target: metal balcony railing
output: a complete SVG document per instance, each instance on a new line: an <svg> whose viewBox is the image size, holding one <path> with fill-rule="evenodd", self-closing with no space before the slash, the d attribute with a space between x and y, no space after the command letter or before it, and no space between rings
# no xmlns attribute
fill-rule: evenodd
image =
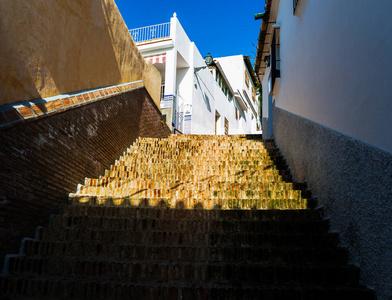
<svg viewBox="0 0 392 300"><path fill-rule="evenodd" d="M138 28L129 30L131 34L131 35L136 43L165 38L170 37L170 22L166 23Z"/></svg>

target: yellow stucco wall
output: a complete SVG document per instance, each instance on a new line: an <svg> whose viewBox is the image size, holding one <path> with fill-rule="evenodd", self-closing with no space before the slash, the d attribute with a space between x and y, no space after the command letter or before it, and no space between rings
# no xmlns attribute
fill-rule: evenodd
<svg viewBox="0 0 392 300"><path fill-rule="evenodd" d="M114 0L76 0L72 1L56 0L39 0L34 1L18 0L0 0L0 104L10 103L88 89L129 82L141 79L157 105L159 106L160 74L153 66L147 64L139 52L117 7Z"/></svg>

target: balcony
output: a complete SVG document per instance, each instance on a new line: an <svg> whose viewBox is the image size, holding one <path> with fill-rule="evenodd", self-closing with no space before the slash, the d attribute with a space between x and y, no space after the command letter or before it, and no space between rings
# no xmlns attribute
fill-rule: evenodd
<svg viewBox="0 0 392 300"><path fill-rule="evenodd" d="M142 44L147 43L164 40L170 39L170 22L166 23L155 25L138 28L129 30L134 41L138 44Z"/></svg>

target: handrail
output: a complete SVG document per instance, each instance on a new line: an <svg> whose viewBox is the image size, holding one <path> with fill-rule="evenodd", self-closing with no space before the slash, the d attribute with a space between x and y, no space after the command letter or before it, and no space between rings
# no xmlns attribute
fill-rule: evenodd
<svg viewBox="0 0 392 300"><path fill-rule="evenodd" d="M178 129L175 127L173 127L173 131L175 135L176 131L181 134L183 134L183 132L182 132Z"/></svg>
<svg viewBox="0 0 392 300"><path fill-rule="evenodd" d="M170 22L169 22L167 23L166 23L155 25L148 26L129 30L129 33L130 31L132 37L136 43L141 42L159 39L170 37Z"/></svg>

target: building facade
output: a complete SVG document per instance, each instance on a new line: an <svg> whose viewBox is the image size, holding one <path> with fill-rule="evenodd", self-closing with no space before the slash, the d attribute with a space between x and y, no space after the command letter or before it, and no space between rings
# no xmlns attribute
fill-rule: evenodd
<svg viewBox="0 0 392 300"><path fill-rule="evenodd" d="M244 84L238 85L231 74L233 70L226 62L222 68L218 59L213 59L208 66L194 43L189 38L178 20L175 13L168 24L167 23L129 30L132 36L145 60L151 63L160 71L162 78L161 97L160 108L164 117L165 121L174 133L197 134L236 134L245 133L250 134L258 133L260 128L257 102L252 101L252 89L255 85L253 77L248 75L249 84L244 90L245 80L244 74ZM242 56L238 56L242 63L243 73L253 74Z"/></svg>
<svg viewBox="0 0 392 300"><path fill-rule="evenodd" d="M392 211L392 117L391 93L392 61L390 57L392 22L388 16L392 3L385 1L374 4L367 1L317 1L301 0L291 1L267 0L260 31L255 69L263 88L263 137L268 138L273 136L287 161L297 181L307 183L330 219L332 229L341 232L341 244L349 249L351 263L361 267L361 282L376 290L378 299L392 299L392 242Z"/></svg>
<svg viewBox="0 0 392 300"><path fill-rule="evenodd" d="M236 56L231 56L216 58L217 65L223 70L232 86L234 91L235 105L235 117L238 122L238 127L233 128L233 132L244 133L248 133L261 132L261 128L259 106L257 91L257 79L253 70L249 57L241 55L234 55Z"/></svg>

